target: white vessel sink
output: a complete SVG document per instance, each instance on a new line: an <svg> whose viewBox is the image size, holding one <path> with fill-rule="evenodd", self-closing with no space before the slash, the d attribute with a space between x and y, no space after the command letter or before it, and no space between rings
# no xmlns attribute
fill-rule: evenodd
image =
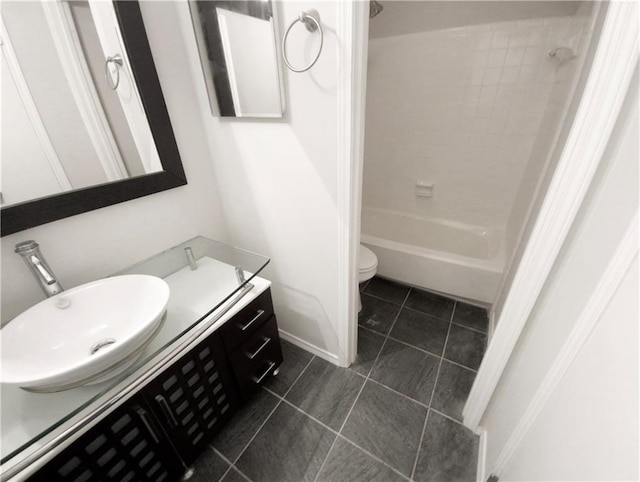
<svg viewBox="0 0 640 482"><path fill-rule="evenodd" d="M14 319L0 331L1 349L0 382L17 385L31 391L48 392L59 391L85 384L96 383L112 378L132 365L161 327L169 298L169 287L165 281L157 277L145 275L127 275L108 278L85 284L63 292L37 304Z"/></svg>

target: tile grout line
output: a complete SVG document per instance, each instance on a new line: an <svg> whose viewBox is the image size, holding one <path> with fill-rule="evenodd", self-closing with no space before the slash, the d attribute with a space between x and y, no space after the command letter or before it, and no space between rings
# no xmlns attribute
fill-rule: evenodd
<svg viewBox="0 0 640 482"><path fill-rule="evenodd" d="M269 413L265 419L260 425L256 431L232 463L233 467L240 471L235 465L241 457L245 452L249 446L257 436L267 422L282 402L282 400L280 400Z"/></svg>
<svg viewBox="0 0 640 482"><path fill-rule="evenodd" d="M362 383L361 387L350 408L338 431L337 432L333 442L322 463L313 481L316 482L332 451L340 435L358 400L361 394L368 379L368 374Z"/></svg>
<svg viewBox="0 0 640 482"><path fill-rule="evenodd" d="M419 401L415 399L384 384L374 379L367 380L375 384L380 386L398 395L407 400L419 405L424 408L429 409L430 407L429 405L423 402Z"/></svg>
<svg viewBox="0 0 640 482"><path fill-rule="evenodd" d="M465 427L461 422L432 408L431 407L442 365L444 360L459 367L477 374L477 371L454 361L445 358L445 353L452 325L485 335L486 333L458 324L453 321L459 301L454 299L454 306L448 322L429 314L405 306L407 300L413 288L410 288L391 327L385 335L382 335L378 332L367 327L358 325L358 327L385 337L380 350L367 376L365 383L369 380L426 408L427 410L419 443L410 480L412 480L415 475L429 416L431 410L459 425ZM384 347L389 339L396 341L404 345L418 350L429 355L439 358L436 379L429 401L428 406L377 381L370 377ZM403 341L391 336L392 331L402 310L406 308L434 319L448 324L447 333L440 355L435 354L424 349ZM352 442L341 434L339 435L352 443ZM377 298L374 294L369 296ZM379 298L384 301L388 302L390 301Z"/></svg>
<svg viewBox="0 0 640 482"><path fill-rule="evenodd" d="M381 296L369 293L365 292L367 291L362 291L361 294L377 299L377 300L386 302L395 306L399 306L404 302L399 303L395 301L392 301L388 299Z"/></svg>
<svg viewBox="0 0 640 482"><path fill-rule="evenodd" d="M368 451L352 441L342 434L338 434L338 438L339 438L352 445L360 450L367 455L380 463L402 477L408 481L411 480L407 476L399 471L377 456Z"/></svg>
<svg viewBox="0 0 640 482"><path fill-rule="evenodd" d="M457 307L458 301L455 301L449 321L449 325L443 346L442 351L434 384L429 401L429 408L425 420L422 433L419 444L417 453L415 457L413 469L411 475L411 480L414 480L415 472L417 468L420 452L422 448L423 439L426 432L427 423L437 385L448 341L449 336L453 322L452 321Z"/></svg>
<svg viewBox="0 0 640 482"><path fill-rule="evenodd" d="M263 388L281 401L278 406L282 403L288 405L295 410L299 412L320 425L327 430L336 435L336 438L342 439L351 444L366 454L407 480L409 480L409 478L390 465L386 462L362 447L323 422L298 407L288 400L286 400L280 395L265 387ZM235 469L242 473L237 466L233 465ZM348 414L343 423L343 427L348 418ZM358 374L359 377L366 378L362 375ZM379 382L375 382L375 380L370 380L373 382L379 384ZM340 430L342 430L342 426ZM364 388L364 381L363 386Z"/></svg>
<svg viewBox="0 0 640 482"><path fill-rule="evenodd" d="M430 410L447 419L455 423L468 430L469 430L463 423L463 422L452 417L439 410L431 408Z"/></svg>
<svg viewBox="0 0 640 482"><path fill-rule="evenodd" d="M444 357L442 357L442 360L459 367L471 372L475 375L477 375L478 371L477 370L461 364L459 363Z"/></svg>
<svg viewBox="0 0 640 482"><path fill-rule="evenodd" d="M243 449L235 459L232 465L240 472L242 473L235 465L246 451L247 449L274 413L284 400L284 396L286 396L295 384L306 370L316 356L314 354L299 375L296 378L289 388L282 397L276 394L271 390L263 386L262 388L266 390L276 396L280 400L274 407L269 414L258 428L251 438L246 444Z"/></svg>
<svg viewBox="0 0 640 482"><path fill-rule="evenodd" d="M407 476L403 474L383 460L373 454L337 431L312 415L306 412L289 401L284 399L267 388L268 391L281 400L281 402L288 405L295 410L299 412L320 425L327 430L336 435L333 445L340 438L346 441L384 465L386 467L397 473L407 480L410 480ZM343 423L343 427L348 418L348 414ZM363 375L358 375L362 378L366 378ZM322 469L322 465L318 473L319 474ZM330 448L327 457L332 449ZM342 430L342 426L340 430ZM238 470L236 466L236 470ZM364 388L364 381L363 386Z"/></svg>
<svg viewBox="0 0 640 482"><path fill-rule="evenodd" d="M228 473L232 468L233 464L230 460L217 450L209 443L208 445L207 443L208 448L217 456L218 456L229 465L228 466L227 468L222 475L218 480L218 482L222 480Z"/></svg>
<svg viewBox="0 0 640 482"><path fill-rule="evenodd" d="M484 331L477 329L469 327L470 326L463 325L458 322L456 322L452 320L452 323L458 327L467 329L474 332L487 336L489 334L485 331Z"/></svg>
<svg viewBox="0 0 640 482"><path fill-rule="evenodd" d="M323 461L319 470L314 479L314 482L316 482L318 477L327 461L331 452L347 422L362 392L379 357L386 342L386 338L385 338L371 367L368 371L360 388L360 389L339 429L333 442ZM400 308L389 331L390 332L402 308Z"/></svg>
<svg viewBox="0 0 640 482"><path fill-rule="evenodd" d="M312 362L316 357L316 355L313 355L309 361L307 363L303 369L290 386L286 391L282 397L283 400L289 393L293 388L294 386L306 371Z"/></svg>
<svg viewBox="0 0 640 482"><path fill-rule="evenodd" d="M387 337L393 341L397 342L408 347L413 348L423 353L439 358L441 358L450 363L466 370L471 371L475 374L477 374L478 370L449 359L425 349L402 340L394 337L390 335L386 336L370 328L360 325L359 324L358 329L362 329L368 332L386 338L383 341L383 345L385 342ZM469 329L469 330L478 332L477 333L486 335L486 334L476 330ZM467 328L456 324L457 323L452 323L461 328ZM359 373L352 370L355 373L357 373L362 376L366 376ZM442 320L438 320L444 323L449 323Z"/></svg>
<svg viewBox="0 0 640 482"><path fill-rule="evenodd" d="M309 418L336 435L314 479L316 482L328 460L339 438L343 440L357 448L383 465L407 480L413 480L415 473L429 417L429 411L431 410L453 422L464 427L461 422L431 407L444 357L452 324L482 334L487 335L478 330L452 322L459 301L454 300L454 308L450 317L441 356L392 337L391 333L397 322L401 312L405 308L424 314L442 322L443 320L418 310L414 310L405 306L413 288L410 287L403 301L399 306L399 310L386 334L382 334L365 326L358 325L358 329L363 329L384 338L376 357L366 375L353 371L353 373L364 379L362 385L338 431L335 430L285 399L316 357L312 356L303 369L283 395L279 395L266 387L262 388L279 400L277 403L233 462L226 458L214 447L210 445L211 449L230 465L219 480L226 477L231 470L235 470L245 479L251 481L235 464L241 457L274 413L283 402ZM409 478L381 459L347 438L342 432L356 405L368 380L393 392L427 409L413 468ZM380 357L384 347L389 339L433 356L440 358L434 384L428 405L418 401L371 378L374 368ZM477 373L477 371L453 361L447 359L447 361L464 369ZM365 293L369 296L394 304L389 301L379 297Z"/></svg>
<svg viewBox="0 0 640 482"><path fill-rule="evenodd" d="M426 430L428 419L429 419L430 409L428 409L425 418L418 446L418 449L415 458L411 473L410 480L414 482L415 473L417 466L424 437Z"/></svg>
<svg viewBox="0 0 640 482"><path fill-rule="evenodd" d="M242 475L243 478L250 482L252 482L250 478L248 477L234 465L234 463L218 450L209 443L209 448L218 456L226 462L229 466L223 474L218 480L219 481L223 480L226 476L231 470L235 470Z"/></svg>
<svg viewBox="0 0 640 482"><path fill-rule="evenodd" d="M407 292L407 293L388 331L375 359L365 377L365 379L347 414L340 427L335 438L316 475L313 482L316 482L318 477L327 461L332 450L341 434L341 433L345 426L362 393L366 384L369 380L374 367L380 356L389 336L389 334L395 325L405 303L411 291L411 287ZM363 289L360 295L366 294ZM358 323L358 329L361 327ZM346 440L349 440L345 437Z"/></svg>
<svg viewBox="0 0 640 482"><path fill-rule="evenodd" d="M298 377L284 395L277 394L267 387L262 387L280 401L267 418L267 420L280 404L284 403L315 422L336 436L325 458L318 471L314 480L317 481L338 439L341 439L357 448L406 480L411 480L410 478L378 457L351 440L341 433L349 418L362 392L367 381L369 380L373 383L393 392L412 402L417 404L427 409L427 416L430 407L407 396L369 377L373 369L370 369L366 376L356 372L352 372L363 380L362 386L342 424L339 430L337 431L303 410L284 398L307 369L315 357L312 357ZM452 421L461 425L460 422L453 419L435 410L438 414L443 415ZM382 351L382 346L374 363L377 361ZM243 474L234 464L233 468ZM266 420L256 432L260 431ZM366 328L365 330L374 331ZM423 433L425 428L423 424ZM425 435L422 433L421 438ZM247 446L251 443L252 439Z"/></svg>

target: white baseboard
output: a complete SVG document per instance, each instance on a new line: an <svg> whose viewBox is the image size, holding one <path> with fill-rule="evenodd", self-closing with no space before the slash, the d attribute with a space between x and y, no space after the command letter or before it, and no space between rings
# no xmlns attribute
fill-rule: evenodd
<svg viewBox="0 0 640 482"><path fill-rule="evenodd" d="M279 330L280 337L285 340L331 363L335 365L340 366L339 361L339 357L304 340L296 336L282 330Z"/></svg>
<svg viewBox="0 0 640 482"><path fill-rule="evenodd" d="M493 305L489 311L488 336L487 343L488 346L488 344L491 340L495 331L496 326L495 311Z"/></svg>
<svg viewBox="0 0 640 482"><path fill-rule="evenodd" d="M479 426L477 433L479 436L478 459L477 464L477 474L476 478L477 482L486 482L488 475L486 472L486 463L487 441L487 431L483 428Z"/></svg>

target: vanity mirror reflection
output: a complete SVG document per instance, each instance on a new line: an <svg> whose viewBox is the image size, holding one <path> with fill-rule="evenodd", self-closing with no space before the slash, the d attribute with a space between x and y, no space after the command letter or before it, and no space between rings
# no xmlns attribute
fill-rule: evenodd
<svg viewBox="0 0 640 482"><path fill-rule="evenodd" d="M235 0L191 0L190 7L202 68L213 116L233 117L281 118L284 110L284 101L281 68L279 60L277 41L277 26L275 9L270 0L247 1Z"/></svg>
<svg viewBox="0 0 640 482"><path fill-rule="evenodd" d="M139 4L135 1L119 1L83 0L27 2L3 0L1 29L3 74L2 85L2 235L8 235L31 227L186 184L186 179L149 45Z"/></svg>

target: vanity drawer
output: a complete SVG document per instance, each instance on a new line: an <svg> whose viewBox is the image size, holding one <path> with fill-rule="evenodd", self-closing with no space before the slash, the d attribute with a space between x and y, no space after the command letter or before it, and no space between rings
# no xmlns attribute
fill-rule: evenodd
<svg viewBox="0 0 640 482"><path fill-rule="evenodd" d="M267 289L229 321L220 328L220 332L228 352L230 353L251 337L273 314L273 305L270 290Z"/></svg>
<svg viewBox="0 0 640 482"><path fill-rule="evenodd" d="M241 396L246 400L279 366L283 360L276 319L273 315L251 338L231 354L231 364Z"/></svg>

